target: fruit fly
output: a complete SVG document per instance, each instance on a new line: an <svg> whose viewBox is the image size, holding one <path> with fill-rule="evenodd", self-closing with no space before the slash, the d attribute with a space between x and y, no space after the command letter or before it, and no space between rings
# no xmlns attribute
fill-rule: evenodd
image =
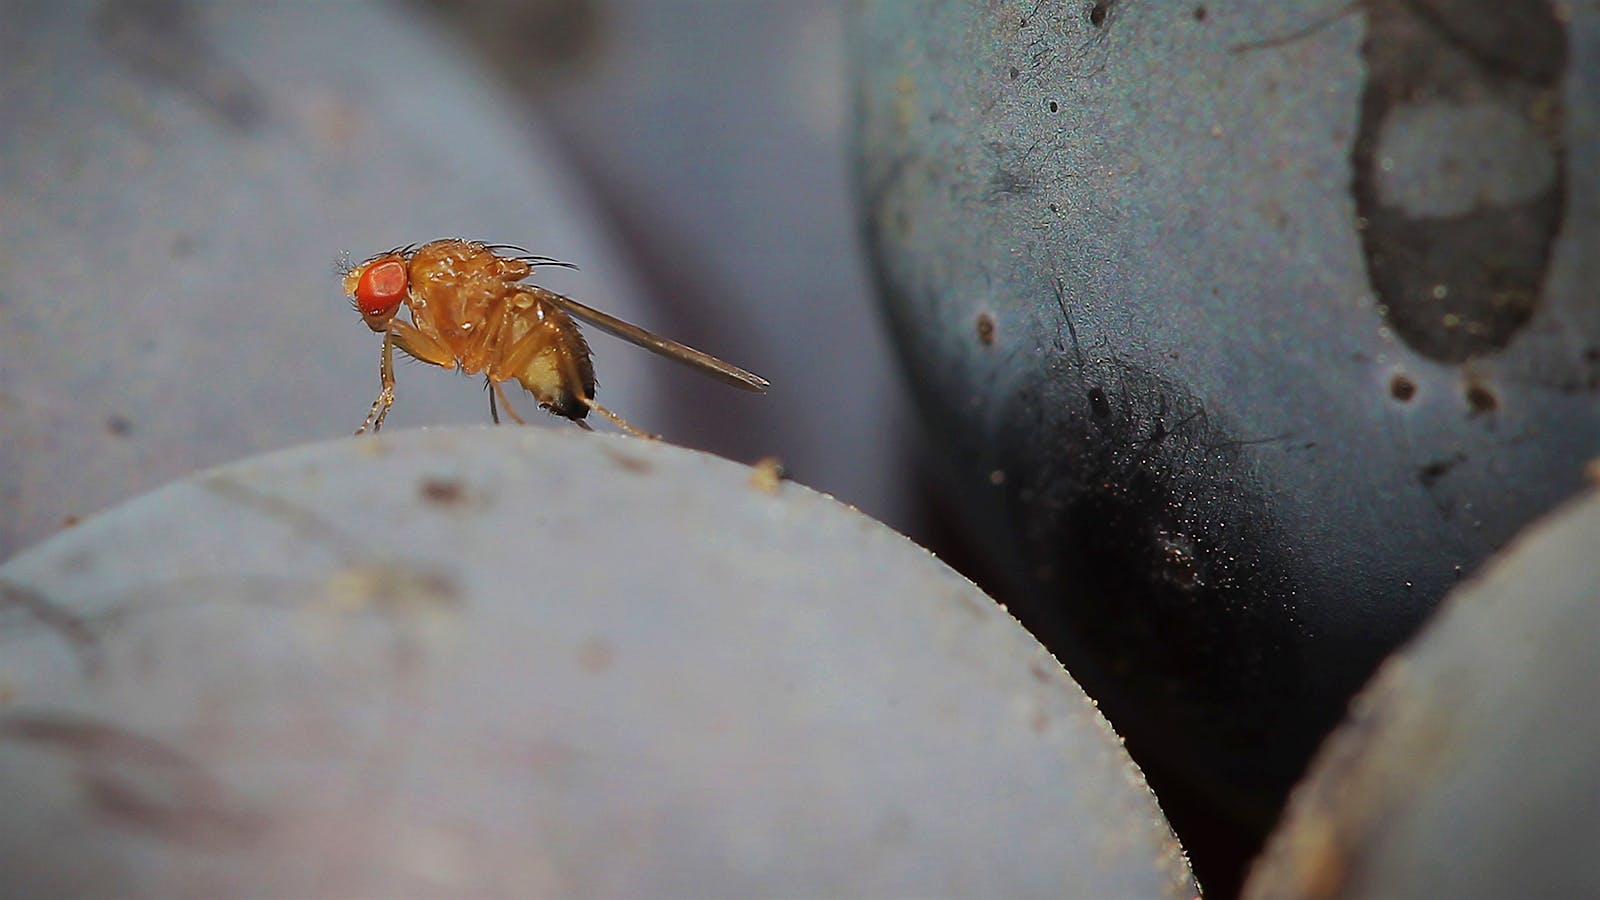
<svg viewBox="0 0 1600 900"><path fill-rule="evenodd" d="M665 338L524 280L539 266L571 266L546 257L528 255L520 248L450 238L388 251L347 269L342 287L369 328L384 335L380 361L381 391L356 434L379 430L394 399L393 349L425 363L485 376L492 419L499 423L498 402L517 423L523 423L505 396L501 384L514 379L533 395L540 406L587 429L586 416L593 410L634 435L647 435L595 401L595 383L590 351L574 316L614 335L739 388L760 393L770 385L766 380L697 350ZM410 322L400 316L402 306L410 311Z"/></svg>

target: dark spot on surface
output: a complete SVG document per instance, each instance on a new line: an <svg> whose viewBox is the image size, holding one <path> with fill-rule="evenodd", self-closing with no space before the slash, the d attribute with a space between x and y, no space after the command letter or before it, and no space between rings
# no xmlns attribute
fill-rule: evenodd
<svg viewBox="0 0 1600 900"><path fill-rule="evenodd" d="M1312 626L1294 615L1294 599L1304 591L1291 537L1274 518L1276 487L1260 479L1256 449L1288 437L1252 438L1184 387L1091 343L1080 353L1062 353L1010 394L984 464L1008 472L995 512L1020 559L1000 600L1060 660L1118 728L1141 767L1163 761L1174 782L1199 771L1269 809L1294 782L1320 739L1341 716L1345 702L1381 658L1383 648L1359 647L1332 666L1307 672L1305 643ZM1170 748L1173 733L1193 736L1178 758Z"/></svg>
<svg viewBox="0 0 1600 900"><path fill-rule="evenodd" d="M171 841L198 846L223 847L246 844L264 831L266 817L246 810L230 801L223 786L195 761L169 745L118 726L66 714L13 714L0 717L0 738L62 754L73 760L87 805L108 823Z"/></svg>
<svg viewBox="0 0 1600 900"><path fill-rule="evenodd" d="M0 716L0 739L17 741L67 753L82 761L95 762L121 762L137 765L183 767L193 765L184 755L166 744L116 726L68 714L19 713Z"/></svg>
<svg viewBox="0 0 1600 900"><path fill-rule="evenodd" d="M1009 79L1015 80L1019 77L1020 73L1017 67L1013 66L1009 68Z"/></svg>
<svg viewBox="0 0 1600 900"><path fill-rule="evenodd" d="M128 829L155 835L170 841L202 847L236 847L251 843L266 827L266 818L230 805L222 799L220 787L193 772L155 773L111 773L91 770L81 773L81 783L90 806L108 821Z"/></svg>
<svg viewBox="0 0 1600 900"><path fill-rule="evenodd" d="M170 249L172 257L177 260L187 259L195 255L198 245L195 239L187 236L178 236L173 239Z"/></svg>
<svg viewBox="0 0 1600 900"><path fill-rule="evenodd" d="M1466 390L1466 399L1471 415L1476 415L1494 412L1498 407L1498 398L1488 387L1477 383L1471 383Z"/></svg>
<svg viewBox="0 0 1600 900"><path fill-rule="evenodd" d="M1106 394L1100 387L1096 386L1089 389L1087 396L1091 411L1095 417L1103 419L1111 415L1111 409Z"/></svg>
<svg viewBox="0 0 1600 900"><path fill-rule="evenodd" d="M1091 24L1097 27L1102 26L1106 20L1111 5L1114 0L1098 0L1090 6L1088 13L1088 17Z"/></svg>
<svg viewBox="0 0 1600 900"><path fill-rule="evenodd" d="M1030 665L1030 672L1035 680L1043 684L1051 684L1055 682L1056 674L1049 669L1044 663L1036 662Z"/></svg>
<svg viewBox="0 0 1600 900"><path fill-rule="evenodd" d="M6 582L0 582L0 612L18 609L39 625L59 636L77 657L81 670L85 676L95 676L101 669L101 646L100 635L85 618L73 612L39 592ZM21 627L17 625L4 625L7 617L0 616L0 634L15 632Z"/></svg>
<svg viewBox="0 0 1600 900"><path fill-rule="evenodd" d="M601 452L608 458L626 471L638 474L647 474L654 470L650 461L607 447Z"/></svg>
<svg viewBox="0 0 1600 900"><path fill-rule="evenodd" d="M111 435L117 437L126 437L132 432L132 423L124 416L113 414L106 418L105 423L106 431Z"/></svg>
<svg viewBox="0 0 1600 900"><path fill-rule="evenodd" d="M466 489L460 481L452 478L433 477L423 479L418 486L419 495L425 502L445 506L455 505L463 503L468 495Z"/></svg>
<svg viewBox="0 0 1600 900"><path fill-rule="evenodd" d="M1193 17L1195 21L1202 22L1206 19L1208 12L1206 7L1202 5L1195 7L1193 11Z"/></svg>
<svg viewBox="0 0 1600 900"><path fill-rule="evenodd" d="M584 641L578 650L578 661L581 668L589 674L599 674L609 670L615 665L615 650L610 642L602 638L595 637Z"/></svg>
<svg viewBox="0 0 1600 900"><path fill-rule="evenodd" d="M1051 100L1048 104L1049 111L1054 113L1059 111L1059 107L1057 101Z"/></svg>
<svg viewBox="0 0 1600 900"><path fill-rule="evenodd" d="M292 502L279 495L264 492L252 485L225 474L214 474L199 477L201 487L240 506L251 509L293 529L298 537L334 548L352 557L363 556L365 547L351 535L320 515L315 509Z"/></svg>
<svg viewBox="0 0 1600 900"><path fill-rule="evenodd" d="M1396 400L1403 403L1408 402L1415 396L1417 389L1416 384L1408 376L1397 374L1390 379L1389 389L1391 396Z"/></svg>
<svg viewBox="0 0 1600 900"><path fill-rule="evenodd" d="M215 51L196 25L190 6L181 0L108 0L102 6L96 22L99 37L116 58L141 77L176 91L199 105L232 130L247 133L257 130L265 116L265 95L244 73Z"/></svg>
<svg viewBox="0 0 1600 900"><path fill-rule="evenodd" d="M1458 362L1504 349L1537 312L1553 247L1565 214L1567 171L1563 134L1562 80L1567 68L1566 30L1546 0L1525 0L1485 5L1474 0L1368 0L1362 53L1367 67L1358 130L1351 152L1358 232L1371 285L1395 333L1415 351L1441 362ZM1523 156L1492 159L1489 184L1452 175L1449 163L1478 144L1449 113L1470 106L1504 115L1530 137L1483 152ZM1553 177L1525 193L1495 194L1502 181L1553 163ZM1399 162L1386 155L1395 141L1462 149ZM1452 204L1435 210L1410 209L1397 199L1436 182L1447 187L1427 187L1430 196ZM1431 122L1440 133L1416 137L1421 121Z"/></svg>
<svg viewBox="0 0 1600 900"><path fill-rule="evenodd" d="M1417 475L1419 483L1426 488L1431 488L1455 467L1466 460L1465 455L1458 453L1450 457L1433 461L1419 468Z"/></svg>
<svg viewBox="0 0 1600 900"><path fill-rule="evenodd" d="M980 312L976 319L976 332L979 342L986 347L993 345L995 341L996 325L992 316L986 312Z"/></svg>

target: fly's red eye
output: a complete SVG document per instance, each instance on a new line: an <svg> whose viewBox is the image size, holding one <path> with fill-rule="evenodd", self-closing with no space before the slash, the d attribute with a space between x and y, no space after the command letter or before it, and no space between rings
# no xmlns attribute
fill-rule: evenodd
<svg viewBox="0 0 1600 900"><path fill-rule="evenodd" d="M389 315L395 311L406 294L408 277L406 267L400 259L386 259L369 265L360 275L354 294L355 302L358 308L364 315L373 316Z"/></svg>

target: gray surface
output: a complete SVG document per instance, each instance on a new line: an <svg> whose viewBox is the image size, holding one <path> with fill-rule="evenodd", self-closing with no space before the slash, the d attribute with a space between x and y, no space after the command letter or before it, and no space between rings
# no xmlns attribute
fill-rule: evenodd
<svg viewBox="0 0 1600 900"><path fill-rule="evenodd" d="M1600 496L1592 492L1524 533L1476 578L1455 592L1414 643L1387 662L1354 704L1351 717L1322 751L1248 885L1247 898L1318 897L1574 898L1600 896L1600 719L1592 704L1600 689Z"/></svg>
<svg viewBox="0 0 1600 900"><path fill-rule="evenodd" d="M695 343L651 312L574 174L526 114L510 105L450 34L403 8L373 3L189 4L155 1L102 3L8 3L0 36L0 380L0 559L77 518L195 469L256 452L354 430L378 390L378 344L341 297L333 265L342 250L361 257L399 244L455 235L516 243L581 264L582 272L550 271L544 283L630 320ZM641 426L692 444L696 435L672 427L658 381L672 367L618 341L594 337L601 401ZM393 426L488 420L480 384L429 367L402 366ZM762 402L698 380L694 386L725 409ZM705 348L762 373L751 347L730 344Z"/></svg>
<svg viewBox="0 0 1600 900"><path fill-rule="evenodd" d="M1006 4L864 2L858 35L861 185L887 308L929 426L962 490L964 513L1009 582L1008 603L1061 655L1134 746L1262 821L1374 665L1413 630L1454 583L1520 528L1580 488L1582 464L1600 451L1600 254L1600 15L1587 4L1445 4L1468 37L1414 23L1427 4L1027 2ZM1554 28L1560 53L1464 67L1462 80L1416 91L1417 108L1374 93L1376 48L1470 45L1507 20ZM1415 295L1407 334L1368 276L1375 259L1421 233L1429 241L1459 226L1467 236L1395 278L1450 268L1449 297L1500 298L1515 315L1473 334ZM1491 277L1502 249L1543 276L1534 294L1517 271L1502 295ZM1472 143L1491 113L1527 126L1493 146ZM1361 149L1370 137L1380 199L1361 194ZM1456 106L1451 90L1481 90L1479 105Z"/></svg>
<svg viewBox="0 0 1600 900"><path fill-rule="evenodd" d="M595 895L622 896L1193 896L1182 858L1142 780L1091 703L1010 616L924 550L836 501L791 483L763 491L748 468L665 444L533 427L399 431L257 457L169 486L88 521L0 566L0 848L10 893L20 896Z"/></svg>

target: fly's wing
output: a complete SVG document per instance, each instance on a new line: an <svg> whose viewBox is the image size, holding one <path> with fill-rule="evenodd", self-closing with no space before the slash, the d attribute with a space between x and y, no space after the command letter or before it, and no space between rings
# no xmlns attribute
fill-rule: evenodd
<svg viewBox="0 0 1600 900"><path fill-rule="evenodd" d="M520 290L552 303L573 315L615 336L658 354L686 365L736 388L763 394L770 385L768 381L747 371L688 346L660 336L562 295L531 285L523 285Z"/></svg>

